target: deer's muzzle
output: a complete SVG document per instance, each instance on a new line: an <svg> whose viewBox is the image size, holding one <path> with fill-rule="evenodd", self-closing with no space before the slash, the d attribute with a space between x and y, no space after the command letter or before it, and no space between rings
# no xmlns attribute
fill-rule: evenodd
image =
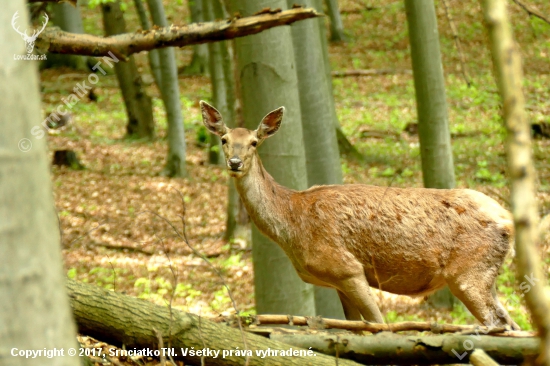
<svg viewBox="0 0 550 366"><path fill-rule="evenodd" d="M234 171L238 171L243 167L243 163L241 159L239 158L234 157L229 159L228 160L228 166L230 170Z"/></svg>

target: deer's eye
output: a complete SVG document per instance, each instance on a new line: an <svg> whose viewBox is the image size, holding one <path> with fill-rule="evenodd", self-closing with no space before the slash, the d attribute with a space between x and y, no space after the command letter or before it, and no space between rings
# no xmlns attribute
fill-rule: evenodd
<svg viewBox="0 0 550 366"><path fill-rule="evenodd" d="M257 141L252 141L251 145L254 147L258 146L257 145Z"/></svg>
<svg viewBox="0 0 550 366"><path fill-rule="evenodd" d="M222 144L226 144L227 143L227 139L226 138L222 138L221 141Z"/></svg>

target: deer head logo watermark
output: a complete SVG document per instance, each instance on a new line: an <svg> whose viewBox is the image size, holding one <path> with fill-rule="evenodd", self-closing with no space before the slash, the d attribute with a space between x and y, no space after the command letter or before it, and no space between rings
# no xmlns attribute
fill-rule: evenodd
<svg viewBox="0 0 550 366"><path fill-rule="evenodd" d="M12 22L11 23L14 30L21 35L26 44L27 53L30 54L32 53L34 48L36 39L45 28L47 24L49 19L48 15L44 12L44 21L41 29L39 30L34 29L32 35L28 35L26 29L24 33L20 31L18 26L16 26L16 22L19 16L17 11L12 18Z"/></svg>

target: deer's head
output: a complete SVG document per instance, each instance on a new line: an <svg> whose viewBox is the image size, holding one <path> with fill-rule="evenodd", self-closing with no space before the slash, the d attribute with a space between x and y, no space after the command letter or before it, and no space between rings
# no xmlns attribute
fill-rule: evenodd
<svg viewBox="0 0 550 366"><path fill-rule="evenodd" d="M21 35L26 44L27 53L32 53L33 51L36 39L45 28L49 20L48 15L44 12L44 21L41 30L33 30L32 35L28 35L26 29L24 33L20 31L18 26L16 26L16 21L19 17L18 12L13 15L11 24L14 30Z"/></svg>
<svg viewBox="0 0 550 366"><path fill-rule="evenodd" d="M275 134L281 125L285 107L281 107L267 114L261 121L257 129L252 131L244 128L229 129L224 123L221 114L214 107L201 100L200 105L204 124L209 131L220 136L226 161L226 165L230 175L237 178L241 177L247 174L249 170L257 149L265 139Z"/></svg>

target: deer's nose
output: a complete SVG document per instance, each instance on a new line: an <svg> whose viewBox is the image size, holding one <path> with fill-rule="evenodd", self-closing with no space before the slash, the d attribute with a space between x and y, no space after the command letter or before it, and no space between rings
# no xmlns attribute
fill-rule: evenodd
<svg viewBox="0 0 550 366"><path fill-rule="evenodd" d="M243 165L242 159L235 157L228 159L228 166L230 169L235 171L240 169Z"/></svg>

